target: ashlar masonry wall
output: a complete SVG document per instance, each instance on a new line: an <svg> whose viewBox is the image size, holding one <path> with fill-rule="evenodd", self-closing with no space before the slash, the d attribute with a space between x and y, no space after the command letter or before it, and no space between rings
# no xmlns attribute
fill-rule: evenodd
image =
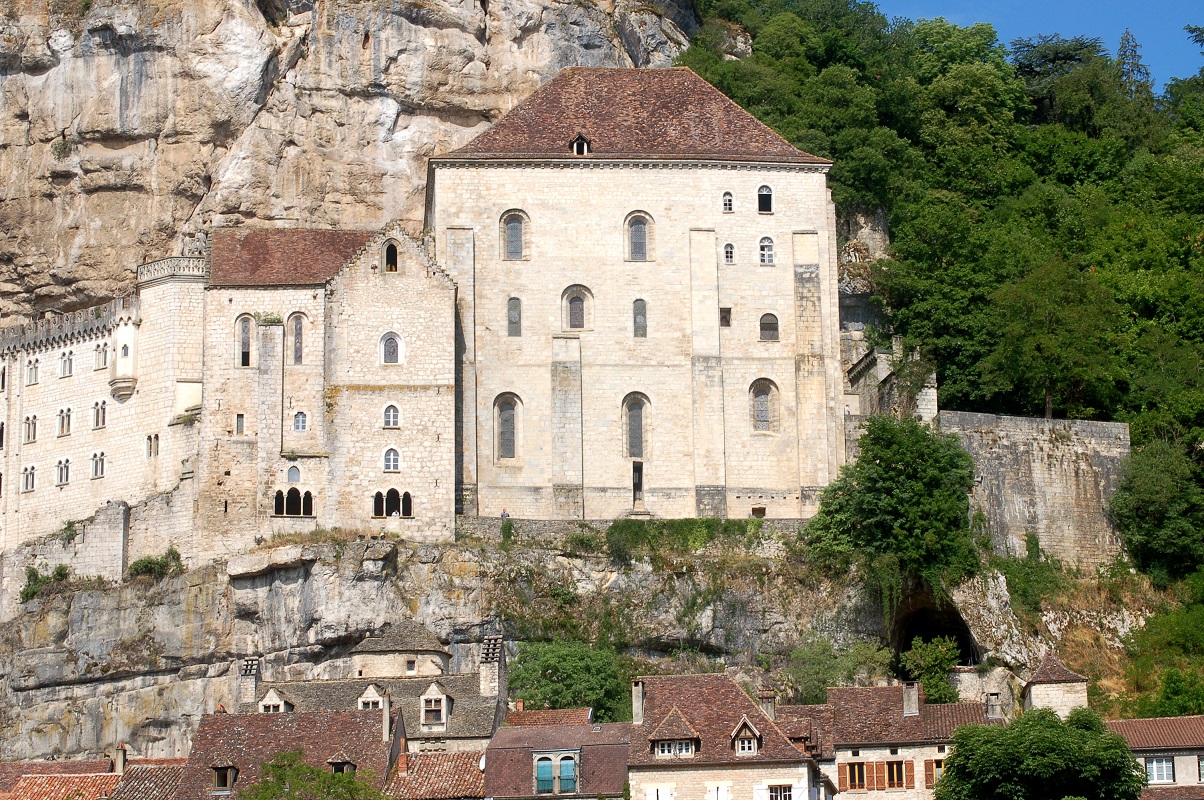
<svg viewBox="0 0 1204 800"><path fill-rule="evenodd" d="M635 800L716 800L765 800L769 797L768 786L791 786L791 798L801 800L812 797L811 768L809 762L789 763L756 762L744 764L677 765L667 758L665 765L629 767L630 795Z"/></svg>

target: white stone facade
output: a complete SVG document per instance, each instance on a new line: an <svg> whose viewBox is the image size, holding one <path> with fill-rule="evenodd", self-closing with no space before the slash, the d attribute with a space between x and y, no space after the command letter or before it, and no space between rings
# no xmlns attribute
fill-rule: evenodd
<svg viewBox="0 0 1204 800"><path fill-rule="evenodd" d="M761 762L746 764L710 764L691 766L682 759L681 765L630 766L628 773L633 800L738 800L768 800L772 797L788 797L792 800L827 800L831 796L824 785L814 782L811 762L777 764ZM789 787L788 793L782 793L778 787ZM777 788L771 795L771 787Z"/></svg>

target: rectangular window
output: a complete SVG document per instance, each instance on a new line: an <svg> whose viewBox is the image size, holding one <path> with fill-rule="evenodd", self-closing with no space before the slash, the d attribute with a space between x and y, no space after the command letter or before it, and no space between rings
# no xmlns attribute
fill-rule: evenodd
<svg viewBox="0 0 1204 800"><path fill-rule="evenodd" d="M235 421L235 435L243 435L245 430L245 418L243 414L237 414Z"/></svg>
<svg viewBox="0 0 1204 800"><path fill-rule="evenodd" d="M756 740L750 737L744 737L737 740L738 752L742 754L750 754L756 752Z"/></svg>
<svg viewBox="0 0 1204 800"><path fill-rule="evenodd" d="M416 659L406 659L406 670L407 674L416 674Z"/></svg>
<svg viewBox="0 0 1204 800"><path fill-rule="evenodd" d="M943 773L943 759L933 760L933 781L939 780Z"/></svg>
<svg viewBox="0 0 1204 800"><path fill-rule="evenodd" d="M518 298L510 298L507 303L507 332L509 337L517 337L521 336L521 300Z"/></svg>
<svg viewBox="0 0 1204 800"><path fill-rule="evenodd" d="M777 786L769 786L769 800L792 800L792 786L788 785L781 785Z"/></svg>
<svg viewBox="0 0 1204 800"><path fill-rule="evenodd" d="M904 788L904 761L890 761L886 763L886 788L893 789Z"/></svg>
<svg viewBox="0 0 1204 800"><path fill-rule="evenodd" d="M223 767L219 768L214 768L214 787L215 791L223 793L229 793L235 783L237 774L237 769L230 767Z"/></svg>
<svg viewBox="0 0 1204 800"><path fill-rule="evenodd" d="M719 308L719 323L720 327L731 328L732 308Z"/></svg>
<svg viewBox="0 0 1204 800"><path fill-rule="evenodd" d="M866 789L866 764L863 762L854 762L848 764L848 783L850 789Z"/></svg>
<svg viewBox="0 0 1204 800"><path fill-rule="evenodd" d="M1156 758L1146 758L1145 761L1148 780L1151 784L1156 783L1173 783L1175 779L1174 774L1174 759L1171 757L1158 757Z"/></svg>
<svg viewBox="0 0 1204 800"><path fill-rule="evenodd" d="M361 710L379 710L381 706L380 705L380 701L376 700L365 700L361 702Z"/></svg>
<svg viewBox="0 0 1204 800"><path fill-rule="evenodd" d="M671 741L660 741L658 744L658 755L663 756L672 756L674 753L675 742Z"/></svg>
<svg viewBox="0 0 1204 800"><path fill-rule="evenodd" d="M435 725L442 724L443 720L442 709L442 698L424 698L424 704L423 725Z"/></svg>

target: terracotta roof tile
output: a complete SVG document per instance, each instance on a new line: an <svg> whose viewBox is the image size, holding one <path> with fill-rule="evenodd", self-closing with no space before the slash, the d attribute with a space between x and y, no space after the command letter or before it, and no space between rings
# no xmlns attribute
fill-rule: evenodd
<svg viewBox="0 0 1204 800"><path fill-rule="evenodd" d="M1204 786L1197 785L1195 786L1169 786L1147 787L1142 791L1141 800L1204 800Z"/></svg>
<svg viewBox="0 0 1204 800"><path fill-rule="evenodd" d="M432 752L405 755L404 772L400 764L384 792L387 796L401 800L461 800L484 797L484 775L479 766L483 754L479 752L460 752L444 753Z"/></svg>
<svg viewBox="0 0 1204 800"><path fill-rule="evenodd" d="M699 739L700 737L697 731L686 721L679 708L675 706L648 737L650 741L682 740L687 739Z"/></svg>
<svg viewBox="0 0 1204 800"><path fill-rule="evenodd" d="M307 285L322 284L333 275L373 237L376 232L320 229L251 229L226 227L213 231L211 250L210 286L236 287Z"/></svg>
<svg viewBox="0 0 1204 800"><path fill-rule="evenodd" d="M627 778L627 759L632 736L632 726L629 722L604 724L513 726L500 728L486 751L485 788L486 796L499 798L528 797L535 795L533 766L536 751L559 750L580 750L581 756L577 794L568 796L589 797L621 795Z"/></svg>
<svg viewBox="0 0 1204 800"><path fill-rule="evenodd" d="M504 724L508 726L572 725L581 725L593 723L593 709L588 708L558 709L514 710L507 713Z"/></svg>
<svg viewBox="0 0 1204 800"><path fill-rule="evenodd" d="M78 760L47 760L0 762L0 793L10 792L16 784L19 778L25 775L56 774L94 774L112 772L112 762L107 758L102 759Z"/></svg>
<svg viewBox="0 0 1204 800"><path fill-rule="evenodd" d="M1122 735L1132 750L1198 748L1204 749L1204 716L1190 716L1117 720L1109 721L1105 723L1110 729Z"/></svg>
<svg viewBox="0 0 1204 800"><path fill-rule="evenodd" d="M920 688L919 713L913 716L903 716L904 686L884 686L879 687L832 687L828 689L828 706L832 708L831 735L833 746L906 743L950 740L955 727L965 724L1002 724L1002 720L987 719L984 703L966 702L943 704L928 704Z"/></svg>
<svg viewBox="0 0 1204 800"><path fill-rule="evenodd" d="M835 752L832 734L833 728L833 711L831 706L824 704L817 705L778 705L775 711L775 721L779 728L804 752L813 757L827 759L834 758Z"/></svg>
<svg viewBox="0 0 1204 800"><path fill-rule="evenodd" d="M637 679L643 682L645 691L643 725L633 729L629 761L632 765L664 763L656 758L653 740L657 730L674 712L680 715L687 726L698 734L699 747L691 763L757 762L762 761L797 761L806 758L733 679L724 675L651 676ZM761 746L755 755L737 755L730 736L744 717L748 718L762 735Z"/></svg>
<svg viewBox="0 0 1204 800"><path fill-rule="evenodd" d="M18 780L10 795L23 800L95 800L111 792L122 776L115 773L98 774L54 775L25 775Z"/></svg>
<svg viewBox="0 0 1204 800"><path fill-rule="evenodd" d="M831 162L800 151L688 68L662 68L640 69L576 67L564 70L504 116L496 125L448 157L476 159L545 159L549 158L710 160L791 163L825 165ZM589 156L572 156L571 141L580 133L591 143Z"/></svg>
<svg viewBox="0 0 1204 800"><path fill-rule="evenodd" d="M1047 653L1037 670L1029 680L1026 685L1058 683L1088 682L1088 678L1069 669L1052 653Z"/></svg>
<svg viewBox="0 0 1204 800"><path fill-rule="evenodd" d="M181 759L179 764L171 765L157 765L135 764L128 766L118 783L109 795L109 800L172 800L179 785L184 771L184 763Z"/></svg>

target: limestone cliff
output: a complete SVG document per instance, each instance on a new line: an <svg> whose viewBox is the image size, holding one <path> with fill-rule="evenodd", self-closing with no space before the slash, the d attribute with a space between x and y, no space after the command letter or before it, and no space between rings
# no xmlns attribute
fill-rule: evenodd
<svg viewBox="0 0 1204 800"><path fill-rule="evenodd" d="M574 65L665 65L684 48L697 21L687 0L258 0L17 0L0 0L0 315L84 306L130 290L136 264L177 251L180 239L215 224L375 227L395 218L421 228L427 157L462 145L563 67Z"/></svg>

